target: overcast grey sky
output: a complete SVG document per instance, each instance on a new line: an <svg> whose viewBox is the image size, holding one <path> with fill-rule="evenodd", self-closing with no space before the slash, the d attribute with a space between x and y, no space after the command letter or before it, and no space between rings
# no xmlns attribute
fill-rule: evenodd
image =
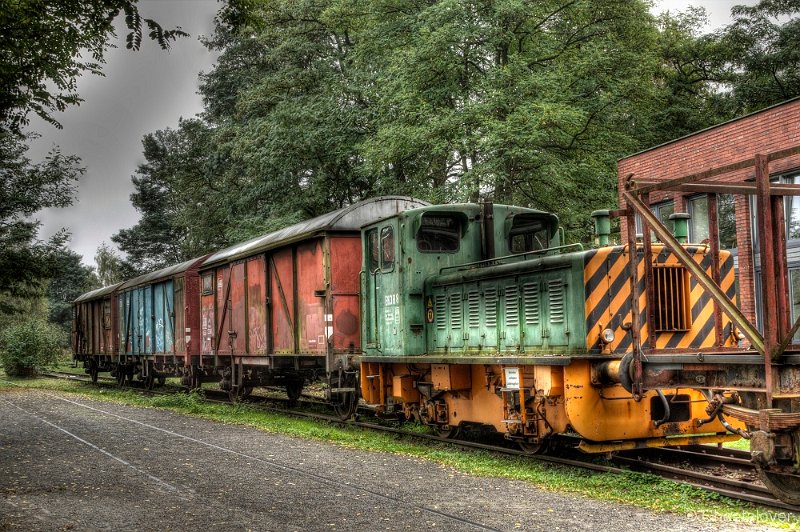
<svg viewBox="0 0 800 532"><path fill-rule="evenodd" d="M64 226L72 233L70 248L82 255L84 264L94 265L94 253L103 240L111 245L111 235L136 223L139 217L128 197L133 190L131 178L137 166L143 162L141 139L147 133L177 125L180 117L189 118L202 111L202 102L197 93L199 72L211 70L215 59L198 41L198 36L212 34L214 16L221 5L216 0L141 0L139 4L142 15L156 20L165 28L180 26L192 36L174 43L170 52L161 51L153 42L145 42L139 52L127 51L124 46L124 29L119 25L117 47L108 51L104 77L85 76L78 81L78 92L85 102L54 116L65 126L60 131L39 120L33 120L30 129L42 133L42 138L34 144L29 156L38 161L54 145L59 145L64 153L80 155L87 170L80 182L76 201L71 208L44 210L36 216L43 222L42 237L48 237ZM656 0L653 12L684 10L689 4L706 7L710 21L708 30L728 23L731 5L755 1L703 0Z"/></svg>

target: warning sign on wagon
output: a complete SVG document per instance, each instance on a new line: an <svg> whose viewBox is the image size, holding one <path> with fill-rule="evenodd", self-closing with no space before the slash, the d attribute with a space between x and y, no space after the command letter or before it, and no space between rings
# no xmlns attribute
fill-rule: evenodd
<svg viewBox="0 0 800 532"><path fill-rule="evenodd" d="M515 367L504 367L505 377L505 389L520 389L520 379L519 368Z"/></svg>

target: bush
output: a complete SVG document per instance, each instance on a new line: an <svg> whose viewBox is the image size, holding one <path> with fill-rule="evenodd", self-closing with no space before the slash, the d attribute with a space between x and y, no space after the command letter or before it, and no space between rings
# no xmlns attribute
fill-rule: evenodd
<svg viewBox="0 0 800 532"><path fill-rule="evenodd" d="M51 324L42 319L35 318L18 324L12 325L0 332L0 362L8 376L18 376L25 377L34 376L39 370L56 361L62 349L61 345L63 333L58 327Z"/></svg>

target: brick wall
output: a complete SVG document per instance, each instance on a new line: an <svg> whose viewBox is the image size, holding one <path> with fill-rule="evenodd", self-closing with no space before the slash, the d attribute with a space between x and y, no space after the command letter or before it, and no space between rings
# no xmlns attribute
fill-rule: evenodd
<svg viewBox="0 0 800 532"><path fill-rule="evenodd" d="M629 176L644 181L664 181L727 165L752 158L756 154L767 154L800 145L800 99L794 99L782 104L731 121L622 159L618 163L619 191L624 190L625 179ZM739 253L740 308L750 320L755 320L755 303L753 287L753 265L748 253ZM750 249L752 240L748 201L742 196L736 196L736 220L737 242L740 249ZM677 192L656 192L650 194L650 204L671 200L675 201L676 212L686 208L685 198L688 194ZM775 175L800 168L800 154L771 162L769 168L770 175ZM708 182L739 182L756 177L753 166L745 169L714 177ZM626 225L622 224L623 242L627 242ZM624 207L625 203L620 193L620 206Z"/></svg>

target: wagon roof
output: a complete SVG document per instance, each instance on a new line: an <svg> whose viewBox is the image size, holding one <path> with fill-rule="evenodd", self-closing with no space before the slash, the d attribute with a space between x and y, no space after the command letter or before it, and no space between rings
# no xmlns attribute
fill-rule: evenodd
<svg viewBox="0 0 800 532"><path fill-rule="evenodd" d="M198 265L206 256L194 258L179 264L167 267L160 270L144 274L124 282L118 287L121 291L138 285L147 284L163 278L168 278L180 273L182 273L189 269L194 265Z"/></svg>
<svg viewBox="0 0 800 532"><path fill-rule="evenodd" d="M75 303L103 297L115 291L123 283L116 283L116 284L104 287L90 291L79 296L73 301Z"/></svg>
<svg viewBox="0 0 800 532"><path fill-rule="evenodd" d="M203 263L203 267L241 258L286 244L323 231L359 231L362 226L393 215L404 210L429 205L426 201L404 196L382 196L365 200L340 209L250 240L219 251L211 256Z"/></svg>

